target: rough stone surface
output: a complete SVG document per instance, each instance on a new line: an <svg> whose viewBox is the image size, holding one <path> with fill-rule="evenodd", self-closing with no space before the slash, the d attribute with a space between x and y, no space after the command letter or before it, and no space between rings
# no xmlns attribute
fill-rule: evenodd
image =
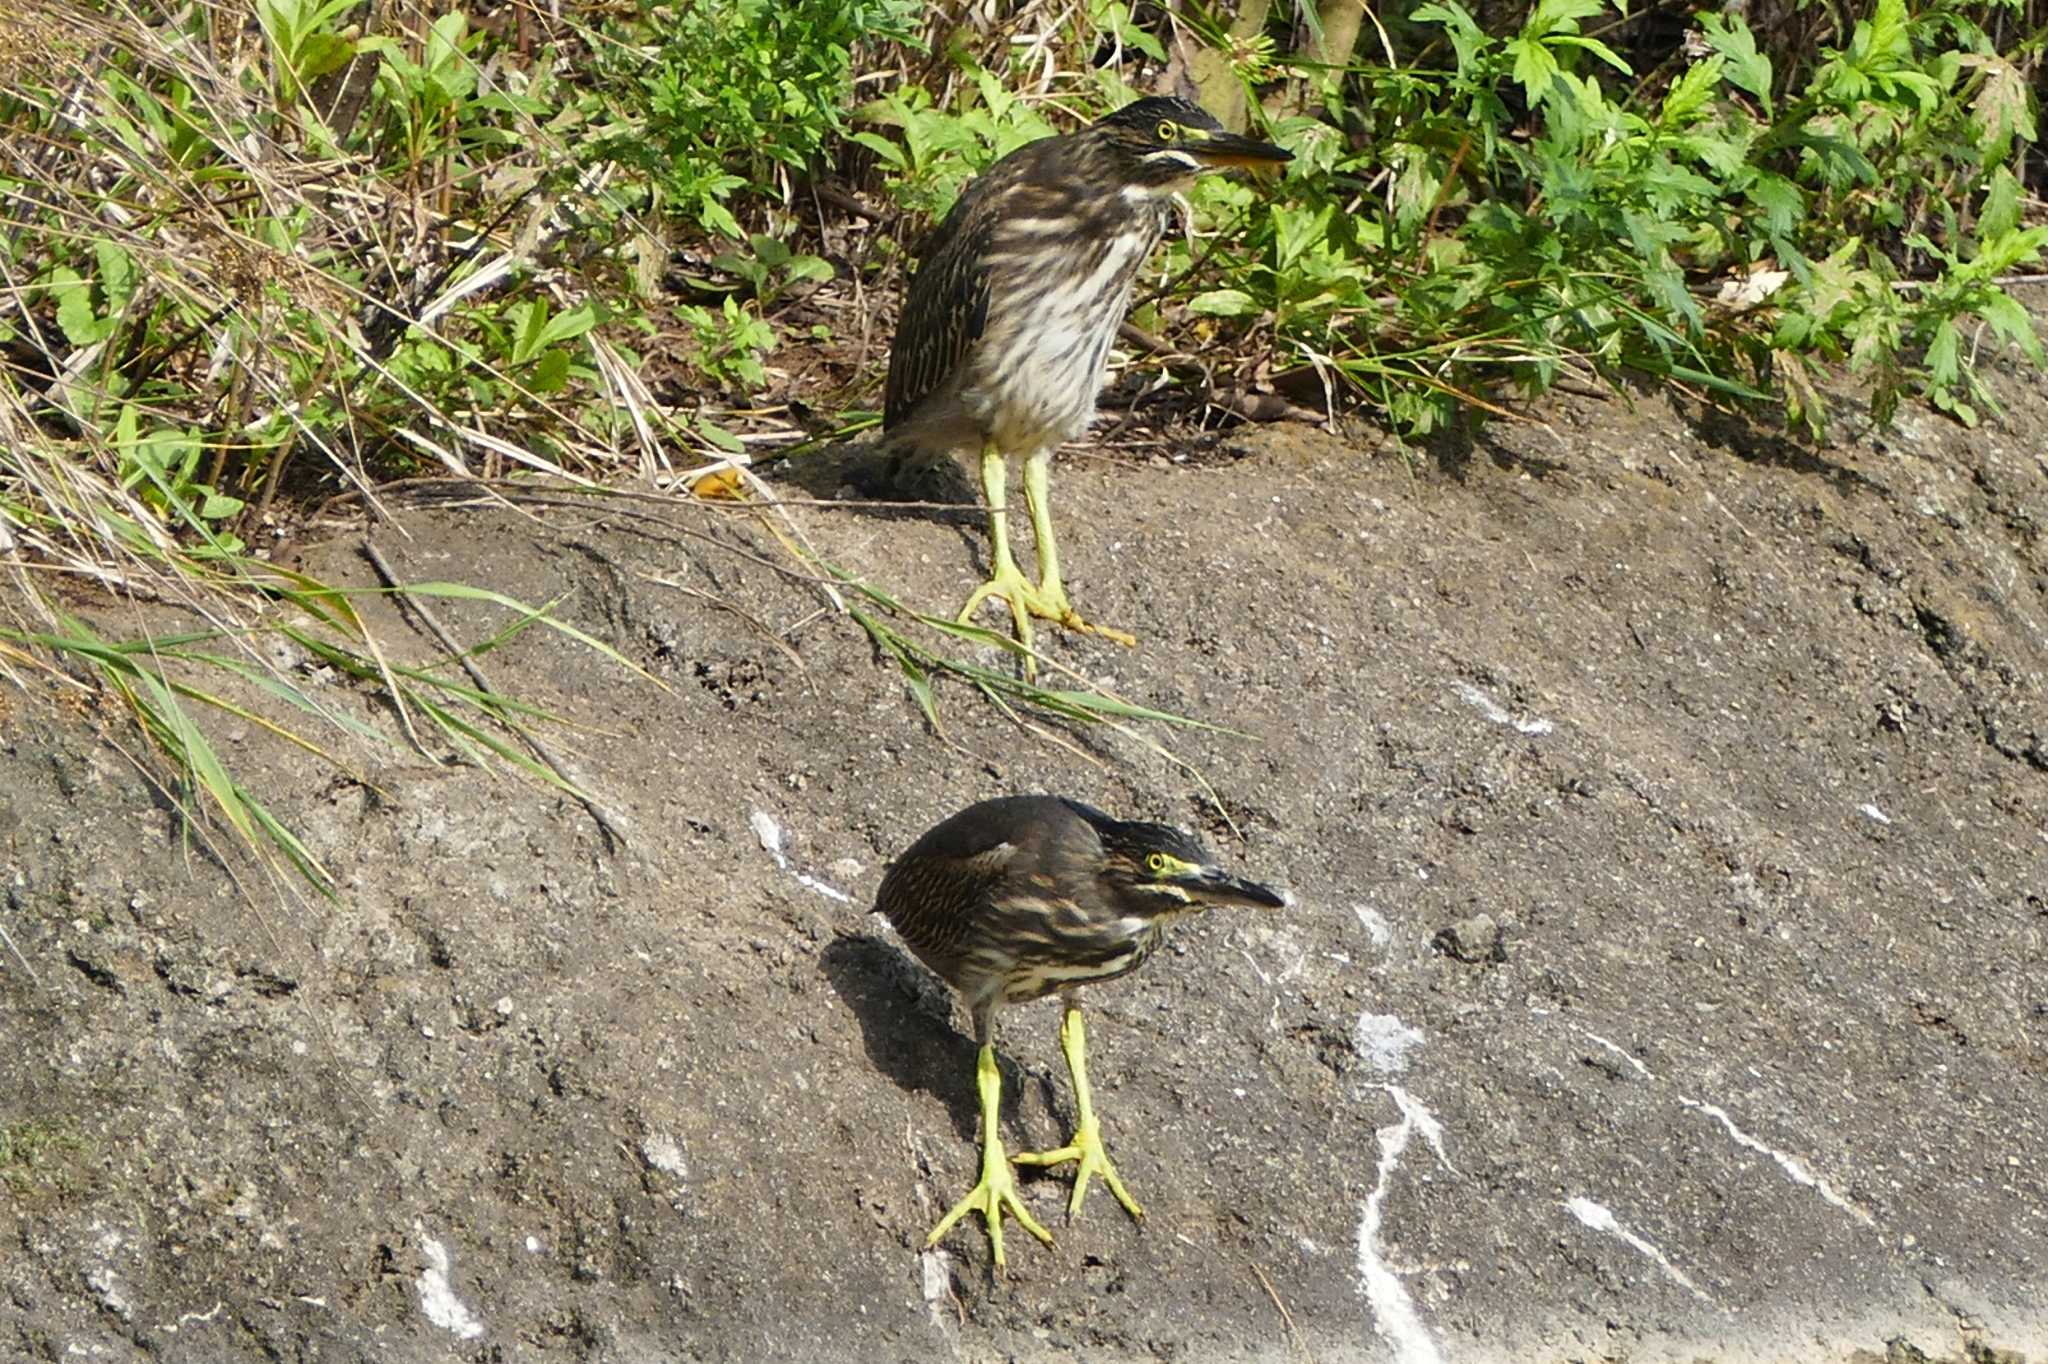
<svg viewBox="0 0 2048 1364"><path fill-rule="evenodd" d="M228 761L341 881L333 903L294 897L212 825L184 825L125 755L142 751L122 717L37 674L0 693L0 883L16 957L0 948L0 1358L135 1360L1107 1360L1534 1361L2048 1359L2048 464L2048 396L2018 377L2005 420L1971 433L1915 412L1896 433L1809 449L1697 423L1659 401L1571 402L1450 453L1411 459L1299 430L1241 432L1130 454L1108 440L1063 459L1055 499L1080 606L1142 637L1137 652L1046 632L1054 658L1133 700L1228 727L1120 732L1007 719L959 683L938 685L945 733L926 727L897 673L746 513L703 508L405 510L379 543L407 578L473 581L543 604L662 679L662 691L547 628L528 628L483 658L501 689L565 717L549 739L630 833L614 851L578 803L536 783L349 740L255 694L249 703L329 744L341 771L244 722L207 718ZM1289 912L1196 919L1139 975L1089 992L1093 1071L1110 1150L1150 1217L1139 1227L1101 1193L1069 1227L1060 1174L1021 1177L1056 1246L1015 1234L1003 1282L972 1223L921 1253L925 1230L975 1176L972 1046L947 994L864 912L890 855L973 799L1033 789L1196 827L1237 866L1300 897ZM795 508L817 552L928 609L948 611L974 582L983 541L972 519ZM1005 1014L1006 1138L1015 1150L1064 1140L1071 1106L1049 1002ZM1438 929L1483 915L1510 932L1506 954L1474 966L1430 947ZM394 661L439 657L383 599L358 603ZM303 683L336 713L393 725L368 694L309 669ZM301 546L308 571L370 587L352 539ZM510 617L484 602L434 603L465 643L493 637ZM79 602L109 632L176 620Z"/></svg>
<svg viewBox="0 0 2048 1364"><path fill-rule="evenodd" d="M1432 943L1441 951L1463 962L1477 964L1506 960L1506 951L1503 931L1492 916L1482 912L1461 919L1439 931Z"/></svg>

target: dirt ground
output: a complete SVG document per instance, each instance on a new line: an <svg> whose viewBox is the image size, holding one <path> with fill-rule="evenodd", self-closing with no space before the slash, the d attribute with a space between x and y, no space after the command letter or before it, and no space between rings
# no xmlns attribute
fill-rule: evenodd
<svg viewBox="0 0 2048 1364"><path fill-rule="evenodd" d="M204 1361L612 1360L1909 1361L2048 1360L2048 390L2018 371L2001 378L2007 415L1974 432L1911 410L1895 431L1810 448L1649 398L1570 399L1418 457L1289 426L1133 448L1111 433L1063 457L1054 498L1078 604L1141 637L1136 651L1046 632L1053 656L1124 695L1228 730L1016 724L959 683L939 686L945 733L926 726L896 670L748 516L717 508L413 507L377 543L405 578L468 581L547 603L663 680L663 691L550 630L530 629L486 658L496 685L575 721L548 735L627 830L613 849L581 805L533 782L323 734L360 780L236 721L215 723L226 756L342 881L333 903L282 900L220 834L184 829L124 755L136 736L55 689L0 692L0 882L15 955L0 950L0 1359ZM951 999L866 911L886 861L936 820L981 797L1042 789L1199 829L1238 870L1295 891L1293 910L1196 919L1140 974L1089 992L1097 1107L1145 1224L1100 1194L1067 1226L1064 1176L1023 1173L1024 1197L1058 1234L1050 1249L1014 1231L1002 1280L974 1223L922 1253L924 1232L975 1177L972 1046ZM791 513L823 555L931 610L951 610L979 575L977 519L802 506ZM1063 1141L1072 1106L1050 1001L1003 1015L1010 1148ZM353 534L290 547L307 570L371 586ZM388 649L417 662L439 650L385 602L367 606ZM372 697L304 669L324 705L390 726ZM507 623L496 606L434 603L466 643ZM857 477L827 461L781 476L792 499ZM113 633L166 621L104 602L85 610Z"/></svg>

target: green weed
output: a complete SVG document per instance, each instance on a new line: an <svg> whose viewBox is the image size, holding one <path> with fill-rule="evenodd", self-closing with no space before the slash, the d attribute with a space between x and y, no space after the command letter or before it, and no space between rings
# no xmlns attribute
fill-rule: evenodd
<svg viewBox="0 0 2048 1364"><path fill-rule="evenodd" d="M86 1144L66 1126L31 1119L0 1126L0 1181L16 1199L24 1197L39 1188L65 1188L72 1180Z"/></svg>
<svg viewBox="0 0 2048 1364"><path fill-rule="evenodd" d="M1207 272L1226 281L1188 299L1196 316L1270 320L1277 343L1352 380L1405 430L1440 427L1502 379L1535 394L1572 370L1634 370L1741 400L1775 395L1818 433L1826 414L1805 378L1808 361L1844 359L1870 379L1881 419L1913 392L1968 421L1984 399L1959 346L1960 328L1980 321L2039 363L2039 340L1999 280L2039 264L2048 229L2020 226L2012 151L2036 131L2016 63L1993 52L1937 48L1936 31L1983 37L1951 7L1909 16L1902 0L1884 0L1792 85L1739 17L1699 16L1700 57L1659 89L1585 26L1619 16L1598 0L1540 0L1514 31L1491 34L1456 0L1411 10L1409 33L1441 43L1449 62L1316 74L1324 115L1284 118L1274 132L1303 153L1281 196L1267 204L1222 187L1210 199L1247 210L1242 230L1206 254ZM1378 186L1379 214L1359 212L1364 186Z"/></svg>
<svg viewBox="0 0 2048 1364"><path fill-rule="evenodd" d="M593 48L600 84L634 93L608 106L607 132L592 145L592 158L633 169L666 211L733 241L748 236L731 205L735 198L788 200L789 176L804 173L842 131L857 44L911 41L924 6L902 0L706 0L674 9L645 2L618 30L619 41Z"/></svg>

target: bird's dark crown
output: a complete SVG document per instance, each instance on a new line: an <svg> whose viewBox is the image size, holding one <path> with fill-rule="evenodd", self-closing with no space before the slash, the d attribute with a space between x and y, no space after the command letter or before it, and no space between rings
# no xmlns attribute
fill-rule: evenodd
<svg viewBox="0 0 2048 1364"><path fill-rule="evenodd" d="M1066 805L1093 826L1104 848L1104 873L1114 880L1136 889L1179 882L1195 871L1212 866L1214 857L1198 839L1175 827L1159 823L1119 821L1098 810L1070 800Z"/></svg>
<svg viewBox="0 0 2048 1364"><path fill-rule="evenodd" d="M1173 96L1151 96L1136 100L1100 119L1094 126L1098 128L1122 130L1139 139L1159 145L1170 145L1181 137L1180 128L1212 133L1223 131L1222 125L1202 107L1188 100Z"/></svg>

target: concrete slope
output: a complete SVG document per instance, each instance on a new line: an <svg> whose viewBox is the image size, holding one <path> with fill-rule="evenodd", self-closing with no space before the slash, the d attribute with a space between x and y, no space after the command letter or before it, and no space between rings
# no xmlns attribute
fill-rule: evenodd
<svg viewBox="0 0 2048 1364"><path fill-rule="evenodd" d="M218 831L182 828L125 757L136 737L56 683L0 692L0 869L15 957L0 958L1 1357L193 1360L858 1360L1785 1361L2048 1358L2048 469L2048 397L2016 378L2005 423L1972 434L1916 414L1894 435L1810 450L1696 428L1664 403L1570 403L1456 453L1410 459L1288 429L1063 459L1054 498L1080 607L1141 637L1136 652L1047 632L1053 657L1132 699L1229 728L1117 732L1005 717L958 682L938 685L944 733L926 727L897 673L749 514L696 506L405 508L377 540L405 577L476 582L542 604L662 678L660 691L552 631L531 627L483 658L499 688L574 721L550 740L629 832L614 850L579 804L534 783L333 737L348 776L240 721L213 724L227 758L342 880L334 903L283 898ZM1145 1225L1100 1194L1066 1227L1061 1175L1024 1179L1055 1246L1014 1233L1004 1281L972 1223L924 1253L925 1230L975 1177L972 1046L951 1000L865 911L886 860L943 815L984 796L1039 789L1198 828L1236 865L1301 897L1291 912L1198 919L1138 975L1088 992L1098 1108ZM803 506L789 513L822 556L937 611L973 584L983 543L974 521ZM1010 1148L1063 1141L1072 1104L1047 1002L1002 1018ZM394 727L375 699L306 661L298 676L335 712ZM394 661L438 656L385 600L362 603ZM308 571L370 586L352 537L301 545ZM504 628L501 608L442 599L433 608L466 643ZM109 632L180 619L85 604Z"/></svg>

